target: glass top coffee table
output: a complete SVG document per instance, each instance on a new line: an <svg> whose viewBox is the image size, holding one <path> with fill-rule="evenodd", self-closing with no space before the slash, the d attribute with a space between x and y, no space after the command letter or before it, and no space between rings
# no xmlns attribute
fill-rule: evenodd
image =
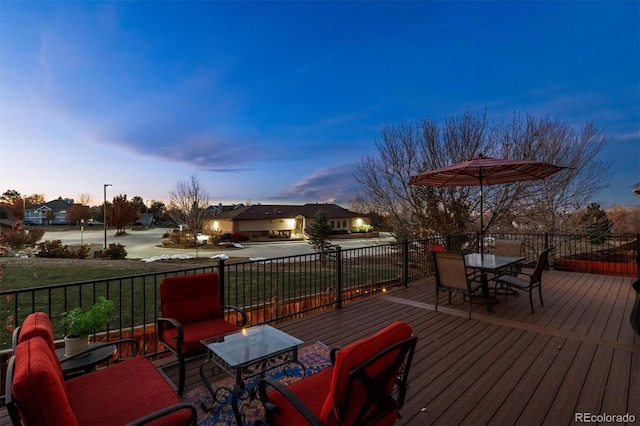
<svg viewBox="0 0 640 426"><path fill-rule="evenodd" d="M298 347L304 342L268 325L262 325L253 327L245 328L240 331L220 337L205 339L201 341L207 348L207 360L200 366L200 375L213 400L211 407L201 406L206 410L210 410L215 402L223 404L227 402L226 394L231 393L233 410L238 425L242 425L242 418L238 404L239 399L255 399L255 389L247 390L246 386L247 380L263 378L270 370L293 363L300 365L304 372L304 367L298 360ZM205 373L205 368L211 361L221 369L236 379L233 389L222 387L214 390Z"/></svg>

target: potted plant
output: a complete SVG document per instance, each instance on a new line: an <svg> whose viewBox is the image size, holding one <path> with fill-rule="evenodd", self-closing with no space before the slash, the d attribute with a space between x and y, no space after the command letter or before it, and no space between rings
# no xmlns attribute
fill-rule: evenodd
<svg viewBox="0 0 640 426"><path fill-rule="evenodd" d="M114 302L101 295L95 304L89 310L84 310L79 307L67 312L62 313L62 321L67 333L65 337L65 356L71 356L87 349L88 341L88 335L92 333L97 329L101 329L106 327L108 323L110 315L114 309Z"/></svg>

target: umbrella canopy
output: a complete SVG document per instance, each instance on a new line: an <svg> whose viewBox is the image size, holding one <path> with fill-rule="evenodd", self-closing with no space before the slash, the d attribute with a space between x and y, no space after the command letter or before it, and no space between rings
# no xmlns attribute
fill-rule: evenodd
<svg viewBox="0 0 640 426"><path fill-rule="evenodd" d="M480 157L438 169L421 173L410 178L409 185L440 187L467 186L480 186L480 209L481 237L484 238L482 189L483 185L491 185L543 179L565 168L547 163L527 160L519 160L497 159L486 157ZM483 239L481 245L481 253L483 250Z"/></svg>
<svg viewBox="0 0 640 426"><path fill-rule="evenodd" d="M523 160L494 159L487 157L480 157L460 163L426 172L411 177L409 184L439 187L464 186L477 186L503 184L523 181L543 179L565 168L542 162Z"/></svg>

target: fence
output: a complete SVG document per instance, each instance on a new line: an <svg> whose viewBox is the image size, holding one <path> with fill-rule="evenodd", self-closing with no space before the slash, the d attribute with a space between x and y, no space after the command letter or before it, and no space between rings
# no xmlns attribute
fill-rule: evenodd
<svg viewBox="0 0 640 426"><path fill-rule="evenodd" d="M414 252L409 263L409 243L404 242L329 252L226 264L223 259L216 265L195 267L164 272L125 276L114 278L0 291L0 312L6 318L4 329L0 331L0 350L10 350L12 330L31 312L43 311L48 313L54 325L55 336L65 335L61 319L62 313L78 306L87 307L92 306L100 295L114 301L116 310L108 329L92 337L99 340L106 337L110 339L137 336L146 355L156 355L158 348L155 336L158 308L160 303L159 284L164 277L215 271L220 274L223 303L243 307L248 313L250 325L284 320L316 310L341 305L353 299L390 286L402 285L428 275L424 261L420 261Z"/></svg>
<svg viewBox="0 0 640 426"><path fill-rule="evenodd" d="M247 311L250 325L281 321L321 309L340 307L345 303L368 294L380 292L389 287L404 285L433 274L433 268L430 248L440 244L448 250L467 252L477 251L478 236L471 234L416 241L402 242L321 253L226 264L223 260L216 265L202 266L159 273L134 275L115 278L0 291L0 312L6 319L5 326L0 332L0 350L10 350L12 330L31 312L43 311L48 313L54 325L56 336L62 337L65 333L61 323L61 314L78 306L89 307L102 295L114 301L117 311L107 330L92 337L96 339L112 339L137 336L146 355L157 355L156 322L160 302L159 283L164 277L205 272L218 272L221 279L224 303L242 307ZM492 252L492 239L520 239L524 241L526 262L533 263L540 251L551 246L557 247L551 261L554 268L582 271L635 276L637 272L638 237L612 237L601 243L596 243L579 236L538 234L491 234L484 240L485 252ZM598 262L599 271L592 271L589 263Z"/></svg>

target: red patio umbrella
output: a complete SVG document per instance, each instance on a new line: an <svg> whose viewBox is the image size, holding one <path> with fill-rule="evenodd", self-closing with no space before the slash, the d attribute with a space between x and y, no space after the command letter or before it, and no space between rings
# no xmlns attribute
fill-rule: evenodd
<svg viewBox="0 0 640 426"><path fill-rule="evenodd" d="M480 186L480 211L481 243L481 252L483 252L484 232L482 186L487 185L493 185L543 179L565 168L544 162L521 160L496 159L488 157L480 157L445 167L421 173L410 178L409 185L440 187L465 186Z"/></svg>

